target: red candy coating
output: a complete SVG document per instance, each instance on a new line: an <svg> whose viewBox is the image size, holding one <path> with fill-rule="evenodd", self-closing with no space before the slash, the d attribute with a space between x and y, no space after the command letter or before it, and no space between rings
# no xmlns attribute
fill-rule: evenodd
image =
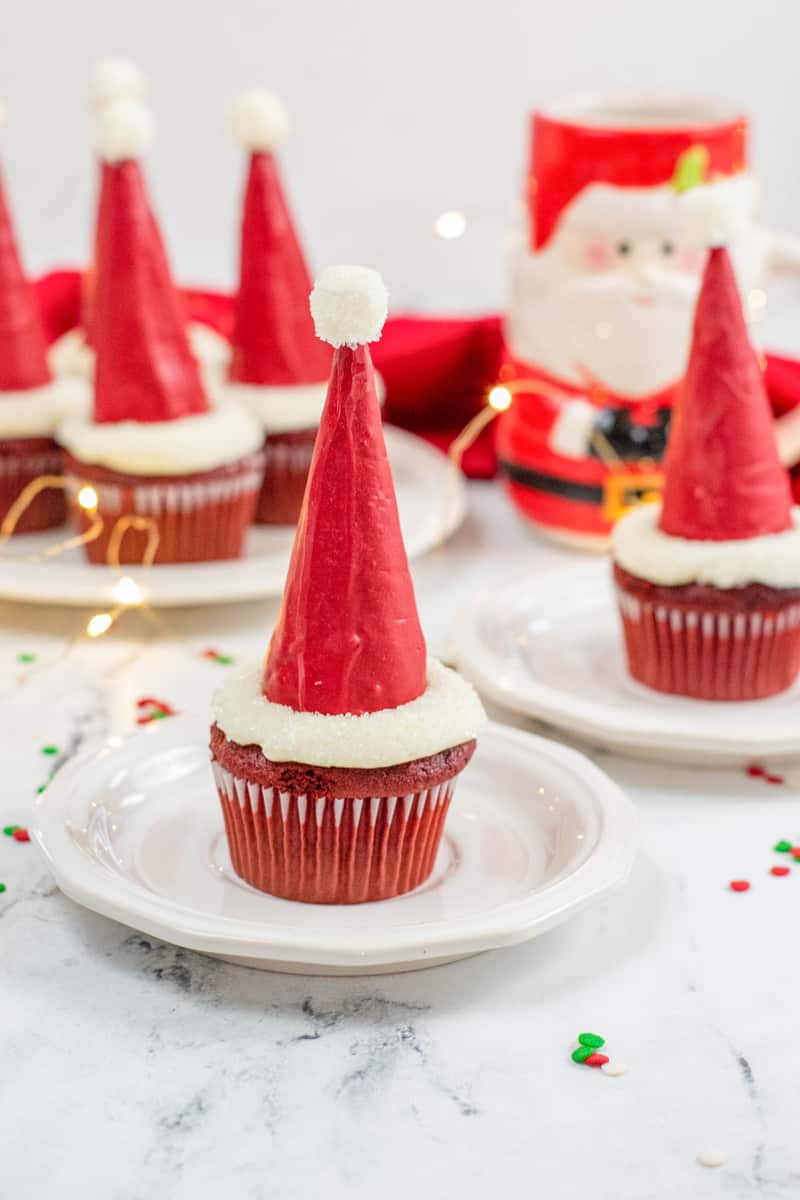
<svg viewBox="0 0 800 1200"><path fill-rule="evenodd" d="M24 828L19 828L14 831L12 835L15 841L25 843L30 841L30 836L28 830Z"/></svg>
<svg viewBox="0 0 800 1200"><path fill-rule="evenodd" d="M610 1060L607 1055L597 1052L590 1054L584 1061L584 1065L592 1067L599 1068Z"/></svg>
<svg viewBox="0 0 800 1200"><path fill-rule="evenodd" d="M781 877L787 876L790 872L790 868L783 866L774 866L770 869L770 873L774 876Z"/></svg>
<svg viewBox="0 0 800 1200"><path fill-rule="evenodd" d="M130 160L103 164L96 241L97 268L92 313L92 335L97 353L94 412L96 422L114 422L130 419L145 422L165 421L209 411L198 365L189 348L183 304L174 286L158 225L151 209L139 161Z"/></svg>
<svg viewBox="0 0 800 1200"><path fill-rule="evenodd" d="M385 447L369 347L337 348L315 448L277 626L270 642L262 686L268 700L302 712L359 715L408 703L423 694L427 680L426 651L400 526L393 481Z"/></svg>
<svg viewBox="0 0 800 1200"><path fill-rule="evenodd" d="M710 251L696 308L690 359L673 420L664 468L665 478L660 529L669 536L698 540L724 541L751 538L786 531L792 527L792 499L788 474L779 460L772 417L760 367L748 336L739 292L727 250L720 246Z"/></svg>
<svg viewBox="0 0 800 1200"><path fill-rule="evenodd" d="M731 891L738 892L743 892L749 890L750 886L749 881L743 880L732 880L729 885Z"/></svg>

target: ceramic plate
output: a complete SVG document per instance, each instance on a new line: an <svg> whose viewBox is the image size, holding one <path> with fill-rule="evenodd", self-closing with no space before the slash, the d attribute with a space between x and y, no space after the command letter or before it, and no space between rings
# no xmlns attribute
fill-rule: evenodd
<svg viewBox="0 0 800 1200"><path fill-rule="evenodd" d="M148 599L153 606L213 604L279 594L282 590L294 535L294 527L259 527L250 529L245 556L241 561L154 567L146 573L127 568L146 590ZM410 557L420 556L450 536L462 521L466 510L466 489L462 475L454 473L446 456L427 442L403 430L386 425L385 436L395 482L405 544ZM16 537L0 560L0 598L37 603L106 606L114 604L119 575L108 568L87 564L79 548L45 562L23 561L63 535L50 533Z"/></svg>
<svg viewBox="0 0 800 1200"><path fill-rule="evenodd" d="M460 781L432 877L415 892L388 901L350 906L317 906L276 899L247 886L232 870L208 760L208 726L198 718L180 717L126 738L113 737L67 764L37 801L32 831L64 893L87 907L163 940L250 966L291 972L354 974L416 969L531 938L555 925L626 879L635 855L636 833L633 809L618 787L582 755L533 735L493 724L480 740L475 757Z"/></svg>
<svg viewBox="0 0 800 1200"><path fill-rule="evenodd" d="M452 648L459 667L490 700L520 713L539 719L583 740L638 757L709 764L735 763L763 757L800 758L800 685L776 697L755 702L715 703L662 694L634 682L627 674L608 560L544 573L523 575L498 584L463 616L453 633Z"/></svg>

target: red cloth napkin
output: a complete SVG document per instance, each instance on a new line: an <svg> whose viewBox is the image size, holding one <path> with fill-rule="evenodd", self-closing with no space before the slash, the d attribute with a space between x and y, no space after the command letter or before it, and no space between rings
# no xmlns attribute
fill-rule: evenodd
<svg viewBox="0 0 800 1200"><path fill-rule="evenodd" d="M405 315L388 318L382 338L373 348L373 358L387 385L385 416L390 422L412 430L444 451L484 402L487 390L496 381L502 350L502 318L498 315L460 319ZM35 285L48 336L53 340L79 323L81 273L76 270L57 270L44 275ZM800 403L800 361L769 355L764 379L776 414L780 415ZM233 310L231 296L215 291L186 288L183 292L190 320L203 322L229 337ZM494 429L491 424L463 457L464 472L472 478L492 478L496 472L497 463L494 445ZM800 499L800 476L794 480L795 495Z"/></svg>

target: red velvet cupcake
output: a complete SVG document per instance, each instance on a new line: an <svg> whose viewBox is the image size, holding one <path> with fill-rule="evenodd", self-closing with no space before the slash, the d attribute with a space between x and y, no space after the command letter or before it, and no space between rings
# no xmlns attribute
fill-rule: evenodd
<svg viewBox="0 0 800 1200"><path fill-rule="evenodd" d="M285 134L287 119L281 103L269 93L258 88L239 96L231 112L232 133L251 155L242 209L239 286L236 294L230 364L222 394L244 404L263 429L265 461L263 486L256 511L256 521L266 524L295 524L298 518L325 396L332 355L330 346L316 339L309 308L310 274L283 189L274 150Z"/></svg>
<svg viewBox="0 0 800 1200"><path fill-rule="evenodd" d="M736 283L726 249L716 244L709 255L696 312L691 354L667 451L663 505L649 505L629 513L618 523L613 536L614 571L629 670L635 679L657 690L707 700L734 701L764 698L790 687L800 670L800 510L793 509L788 476L779 462L770 410L757 360L749 342Z"/></svg>
<svg viewBox="0 0 800 1200"><path fill-rule="evenodd" d="M456 674L427 657L402 538L367 342L377 340L386 315L386 295L378 275L362 268L346 267L326 271L311 295L317 333L337 348L279 618L264 665L231 676L215 697L210 752L234 870L252 886L283 898L319 903L352 903L390 898L419 886L432 872L455 782L471 758L485 716L473 689Z"/></svg>
<svg viewBox="0 0 800 1200"><path fill-rule="evenodd" d="M95 284L92 307L92 330L96 356L93 415L89 418L72 417L63 423L57 436L67 452L74 496L88 483L97 493L97 512L104 522L101 538L85 545L90 562L105 562L109 540L120 517L133 516L153 521L158 534L157 563L206 561L239 557L254 512L263 469L262 434L254 419L235 403L213 409L204 390L197 363L190 351L181 303L173 285L160 234L148 200L137 156L151 138L151 116L139 103L119 101L105 109L99 119L100 149L104 159L97 231ZM120 558L122 562L141 562L145 541L136 530L122 539ZM88 520L85 512L74 500L71 509L74 522L82 531Z"/></svg>
<svg viewBox="0 0 800 1200"><path fill-rule="evenodd" d="M58 425L67 413L88 404L88 389L77 381L53 381L48 365L46 337L31 286L25 276L18 251L11 215L0 177L0 523L26 487L40 476L61 476L61 451L53 436ZM63 523L66 512L64 492L56 487L39 491L15 524L15 533L37 532Z"/></svg>

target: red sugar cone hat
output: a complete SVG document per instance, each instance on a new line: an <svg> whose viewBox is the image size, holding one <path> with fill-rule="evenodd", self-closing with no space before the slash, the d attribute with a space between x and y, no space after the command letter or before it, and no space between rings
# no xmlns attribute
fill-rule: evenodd
<svg viewBox="0 0 800 1200"><path fill-rule="evenodd" d="M392 478L385 447L368 342L377 340L386 316L386 293L378 273L357 267L337 267L326 270L313 289L311 305L318 334L337 348L301 513L281 610L265 664L263 690L267 699L298 711L357 715L406 704L421 695L426 686L426 650L401 533Z"/></svg>
<svg viewBox="0 0 800 1200"><path fill-rule="evenodd" d="M100 113L113 103L124 100L143 101L146 97L149 85L148 80L136 63L122 57L111 57L97 60L90 78L88 92L89 107L95 113ZM97 231L95 227L92 262L84 272L81 281L81 325L88 343L93 344L92 319L95 277ZM100 183L102 188L102 168Z"/></svg>
<svg viewBox="0 0 800 1200"><path fill-rule="evenodd" d="M665 483L660 528L669 535L695 540L727 540L751 538L783 531L792 527L789 479L779 460L772 417L758 361L750 344L738 289L727 250L719 243L726 234L707 197L726 185L714 184L686 194L697 214L714 220L712 241L717 243L709 254L696 309L689 363L679 398L665 461Z"/></svg>
<svg viewBox="0 0 800 1200"><path fill-rule="evenodd" d="M120 101L107 107L99 116L99 140L103 166L97 235L97 264L92 331L97 353L95 381L95 421L102 422L133 420L141 422L165 421L208 411L208 402L202 386L198 366L190 351L185 328L185 313L173 284L157 222L151 210L138 158L152 139L152 119L148 110L135 101Z"/></svg>
<svg viewBox="0 0 800 1200"><path fill-rule="evenodd" d="M48 383L51 377L47 361L47 343L32 289L23 271L17 247L11 215L6 201L3 183L0 176L0 391L28 390Z"/></svg>
<svg viewBox="0 0 800 1200"><path fill-rule="evenodd" d="M231 124L235 136L251 153L242 217L239 290L236 296L230 377L235 382L273 386L320 383L328 378L331 361L330 348L316 338L307 301L312 282L281 184L277 164L272 151L286 131L286 116L280 103L268 92L256 89L240 96L231 113Z"/></svg>

